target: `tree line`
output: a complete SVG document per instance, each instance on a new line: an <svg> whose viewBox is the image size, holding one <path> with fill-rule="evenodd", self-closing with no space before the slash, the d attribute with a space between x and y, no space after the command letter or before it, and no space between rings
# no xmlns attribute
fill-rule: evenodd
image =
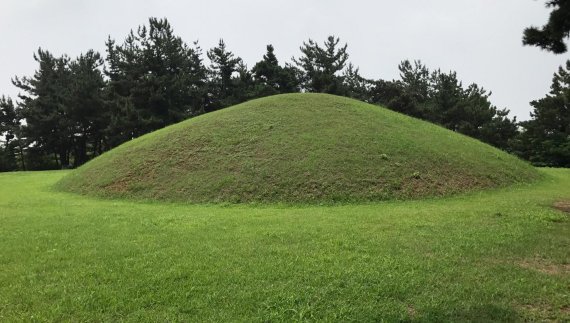
<svg viewBox="0 0 570 323"><path fill-rule="evenodd" d="M301 45L299 56L284 64L279 63L273 45L268 45L260 61L250 68L220 40L216 46L204 52L196 42L188 44L175 34L167 19L150 18L148 23L129 33L122 42L107 38L105 58L92 49L74 59L64 55L58 57L41 48L33 55L38 67L33 76L14 77L12 82L21 91L16 101L3 95L0 99L0 171L32 170L76 167L112 148L134 138L188 118L217 110L252 99L281 93L310 92L329 93L358 99L439 124L454 131L473 137L520 156L540 165L570 166L569 119L560 120L558 112L570 96L570 64L556 73L552 92L545 98L533 102L533 120L518 123L515 118L508 118L509 110L496 108L489 100L490 92L475 84L463 85L456 73L431 70L419 61L403 61L399 66L400 80L376 80L364 78L357 67L350 63L347 44L341 44L338 38L330 36L321 44L309 39Z"/></svg>

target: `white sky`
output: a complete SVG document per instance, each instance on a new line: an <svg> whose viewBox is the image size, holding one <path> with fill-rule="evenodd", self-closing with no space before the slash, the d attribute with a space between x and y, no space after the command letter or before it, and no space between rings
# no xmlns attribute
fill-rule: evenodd
<svg viewBox="0 0 570 323"><path fill-rule="evenodd" d="M370 78L398 79L397 66L402 59L420 59L432 69L455 70L464 83L475 82L493 92L491 101L500 108L506 107L520 120L528 119L530 110L529 101L543 97L549 90L553 73L570 56L566 54L557 56L534 47L523 47L521 41L523 29L530 25L543 25L547 20L549 10L544 7L544 0L406 0L399 1L343 0L213 0L193 1L157 0L91 0L0 0L0 93L15 97L18 92L9 80L14 76L32 75L37 66L32 57L39 46L57 55L65 53L73 57L92 48L104 54L104 43L108 35L121 42L130 29L146 23L150 16L168 18L176 33L189 43L197 39L204 50L215 46L219 38L224 38L229 49L242 58L250 67L262 57L269 42L275 46L277 56L282 63L299 54L299 46L309 38L322 42L330 33L338 36L349 45L350 60L359 67L363 75Z"/></svg>

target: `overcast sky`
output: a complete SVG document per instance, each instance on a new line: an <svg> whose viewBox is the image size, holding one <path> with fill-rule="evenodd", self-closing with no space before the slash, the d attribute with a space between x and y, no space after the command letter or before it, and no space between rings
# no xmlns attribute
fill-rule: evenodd
<svg viewBox="0 0 570 323"><path fill-rule="evenodd" d="M91 48L104 53L104 43L108 35L121 42L130 29L146 23L149 16L168 18L177 34L189 43L198 39L203 50L215 46L219 38L224 38L229 49L242 58L251 67L264 54L266 44L272 43L281 62L290 61L291 56L298 56L301 43L310 38L322 42L327 35L334 34L347 43L351 61L360 68L362 74L368 78L398 79L397 64L404 59L420 59L431 68L457 71L460 79L467 83L475 82L493 92L491 101L500 108L506 107L520 120L528 119L531 109L528 102L543 96L548 92L553 73L570 55L554 55L534 47L523 47L521 41L523 29L530 25L542 25L547 21L549 11L542 0L409 0L402 1L366 0L245 0L235 1L113 0L0 0L0 93L15 97L18 92L9 80L15 75L31 75L37 67L32 57L34 51L41 47L59 55L65 53L73 57Z"/></svg>

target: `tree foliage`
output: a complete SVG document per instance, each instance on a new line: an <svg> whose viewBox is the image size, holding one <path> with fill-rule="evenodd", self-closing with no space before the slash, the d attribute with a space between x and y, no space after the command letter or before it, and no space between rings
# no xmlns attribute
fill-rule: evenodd
<svg viewBox="0 0 570 323"><path fill-rule="evenodd" d="M40 48L34 56L39 68L32 77L14 78L13 84L25 92L19 96L22 102L20 103L22 117L26 120L24 135L33 141L28 143L46 152L54 155L56 163L62 167L69 167L74 133L73 125L71 120L70 90L69 86L72 82L72 76L68 65L70 60L67 56L55 57L49 52Z"/></svg>
<svg viewBox="0 0 570 323"><path fill-rule="evenodd" d="M517 151L522 157L527 159L537 165L561 167L570 167L570 62L569 60L563 68L562 65L554 75L550 93L543 98L531 102L533 109L531 115L532 119L521 123L521 125L524 129L523 133L519 136L516 145Z"/></svg>
<svg viewBox="0 0 570 323"><path fill-rule="evenodd" d="M310 92L315 92L335 94L342 94L344 76L340 74L345 68L349 56L347 52L347 44L339 46L340 39L333 36L329 36L322 47L317 43L310 39L308 42L304 42L300 49L303 55L297 59L293 57L293 61L302 72L301 80L303 89Z"/></svg>
<svg viewBox="0 0 570 323"><path fill-rule="evenodd" d="M102 100L101 94L105 85L100 68L103 63L99 54L91 50L74 60L66 56L56 57L49 52L39 49L34 58L39 64L39 68L32 77L14 78L13 83L23 91L17 115L26 121L24 125L17 128L20 133L18 145L27 145L29 149L40 153L34 155L41 159L48 155L53 155L55 164L59 167L67 167L80 165L85 162L94 151L102 152L103 132L107 123L105 105Z"/></svg>
<svg viewBox="0 0 570 323"><path fill-rule="evenodd" d="M148 26L139 26L136 32L131 31L122 44L118 45L110 37L107 43L107 55L108 99L110 103L111 123L109 129L111 139L114 145L200 113L204 111L206 106L206 98L205 83L206 71L201 58L201 50L197 45L190 47L179 37L175 35L171 26L166 19L150 18Z"/></svg>
<svg viewBox="0 0 570 323"><path fill-rule="evenodd" d="M252 69L252 73L256 84L256 96L260 97L270 95L285 93L297 92L300 90L297 76L298 72L294 67L290 65L280 66L277 58L274 53L274 47L271 45L267 45L267 52L263 55L263 59L255 64Z"/></svg>
<svg viewBox="0 0 570 323"><path fill-rule="evenodd" d="M235 56L234 53L228 50L223 39L220 39L218 45L207 52L207 56L211 62L209 73L209 104L206 111L208 112L229 106L239 101L236 97L240 95L238 91L238 83L246 81L249 77L247 70L244 66L241 58Z"/></svg>
<svg viewBox="0 0 570 323"><path fill-rule="evenodd" d="M77 59L70 62L69 67L72 77L69 88L69 116L73 129L73 147L74 165L80 165L86 162L90 158L89 155L99 155L104 151L106 143L106 128L109 121L108 106L104 101L103 94L105 83L101 69L103 61L99 53L90 50L85 54L81 54Z"/></svg>
<svg viewBox="0 0 570 323"><path fill-rule="evenodd" d="M570 35L570 1L566 0L550 0L546 2L547 7L553 8L550 14L548 22L540 28L536 27L530 27L525 29L523 39L523 44L528 45L537 46L541 48L557 54L565 53L568 50L565 41Z"/></svg>
<svg viewBox="0 0 570 323"><path fill-rule="evenodd" d="M23 158L22 144L20 143L21 131L20 123L21 119L12 100L3 96L0 99L0 137L4 138L3 142L0 145L0 171L10 171L18 169L17 159L19 157L22 163L21 166L22 171L26 169Z"/></svg>

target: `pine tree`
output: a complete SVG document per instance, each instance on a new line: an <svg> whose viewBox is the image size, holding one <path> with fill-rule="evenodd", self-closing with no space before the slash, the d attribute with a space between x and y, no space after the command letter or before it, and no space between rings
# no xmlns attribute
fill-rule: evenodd
<svg viewBox="0 0 570 323"><path fill-rule="evenodd" d="M84 54L82 54L76 59L70 62L69 66L73 80L70 85L69 102L70 107L69 112L69 117L72 121L74 127L73 148L73 162L74 166L78 166L84 163L92 157L102 153L106 149L105 144L105 130L109 122L109 114L107 110L107 106L104 101L103 92L105 85L106 85L100 68L103 64L100 54L91 50Z"/></svg>
<svg viewBox="0 0 570 323"><path fill-rule="evenodd" d="M436 119L430 111L427 111L430 109L429 104L432 78L429 70L421 61L417 60L412 63L408 60L404 60L399 64L398 68L400 72L401 81L397 83L402 85L404 89L404 95L408 96L412 106L407 105L406 112L410 115L424 119L434 121Z"/></svg>
<svg viewBox="0 0 570 323"><path fill-rule="evenodd" d="M0 144L0 171L12 171L18 169L18 158L20 161L20 170L26 170L24 155L24 149L21 138L21 118L18 113L12 100L3 96L0 99L0 137L4 137L4 142Z"/></svg>
<svg viewBox="0 0 570 323"><path fill-rule="evenodd" d="M176 36L169 22L165 19L149 18L149 26L139 26L136 32L131 31L122 44L118 45L110 37L107 42L107 62L106 73L109 79L109 85L107 92L111 116L109 131L110 141L112 146L154 130L203 112L206 104L206 70L201 58L201 51L197 44L191 49L180 37Z"/></svg>
<svg viewBox="0 0 570 323"><path fill-rule="evenodd" d="M431 75L430 94L428 103L430 111L428 113L430 121L441 124L447 128L455 131L459 131L466 125L462 125L466 110L466 103L463 96L463 88L461 82L458 80L455 72L444 73L439 70L435 70Z"/></svg>
<svg viewBox="0 0 570 323"><path fill-rule="evenodd" d="M367 102L371 102L370 94L373 82L365 78L360 75L359 68L355 67L352 63L349 63L343 75L343 83L344 95L353 98L363 101Z"/></svg>
<svg viewBox="0 0 570 323"><path fill-rule="evenodd" d="M531 102L533 109L531 115L532 119L520 123L524 130L518 139L515 147L520 155L537 165L553 166L558 167L570 167L570 61L567 61L566 66L560 68L554 75L550 93L543 98Z"/></svg>
<svg viewBox="0 0 570 323"><path fill-rule="evenodd" d="M343 82L344 77L341 73L345 67L349 56L347 52L347 43L343 46L339 47L340 39L330 35L324 43L324 47L320 46L310 38L308 42L304 42L300 49L303 55L297 59L293 57L293 61L302 72L302 85L304 90L311 92L316 92L336 94L344 94Z"/></svg>
<svg viewBox="0 0 570 323"><path fill-rule="evenodd" d="M14 78L12 83L26 93L20 95L22 117L26 119L25 134L34 145L36 150L40 150L45 154L53 154L57 166L65 168L70 166L71 149L74 132L72 121L69 117L70 110L69 97L69 90L71 82L71 73L68 67L69 60L68 56L55 57L50 53L40 48L33 57L39 64L39 68L32 77Z"/></svg>
<svg viewBox="0 0 570 323"><path fill-rule="evenodd" d="M242 62L241 58L235 56L231 51L227 50L226 45L223 39L220 39L217 47L212 48L207 52L207 56L211 62L209 70L209 96L210 102L207 108L207 112L217 110L239 102L239 100L235 98L235 86L237 82L234 77L234 73L237 73L239 67Z"/></svg>
<svg viewBox="0 0 570 323"><path fill-rule="evenodd" d="M274 47L271 45L267 45L267 51L262 60L256 63L252 69L252 73L256 84L256 97L259 97L283 93L299 92L299 83L296 76L297 75L296 71L292 66L286 65L284 67L280 66L277 58L274 53Z"/></svg>
<svg viewBox="0 0 570 323"><path fill-rule="evenodd" d="M252 70L256 83L262 87L261 93L268 95L280 93L280 78L281 68L279 65L278 60L274 53L274 47L271 45L267 45L267 52L263 55L263 59L255 64Z"/></svg>
<svg viewBox="0 0 570 323"><path fill-rule="evenodd" d="M233 78L232 81L233 85L232 100L233 101L230 105L236 104L250 100L257 97L260 97L252 72L248 69L247 65L240 60L236 69L237 77Z"/></svg>
<svg viewBox="0 0 570 323"><path fill-rule="evenodd" d="M557 54L565 53L567 50L567 46L564 41L570 36L570 0L550 0L546 2L547 7L553 8L548 21L542 28L532 27L525 29L523 39L523 44L528 45L537 46L541 48Z"/></svg>

